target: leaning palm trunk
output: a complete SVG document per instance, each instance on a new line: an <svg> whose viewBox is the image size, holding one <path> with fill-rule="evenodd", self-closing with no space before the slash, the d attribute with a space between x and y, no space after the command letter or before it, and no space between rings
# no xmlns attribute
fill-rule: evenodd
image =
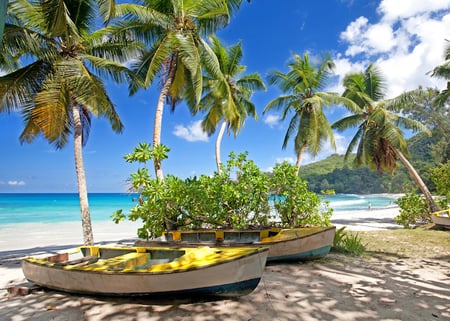
<svg viewBox="0 0 450 321"><path fill-rule="evenodd" d="M434 200L426 185L425 185L423 181L417 172L411 164L407 159L399 150L395 149L396 154L407 169L420 190L421 190L426 200L431 211L431 212L435 212L440 210L439 208L434 201Z"/></svg>
<svg viewBox="0 0 450 321"><path fill-rule="evenodd" d="M74 125L74 153L75 163L78 185L78 191L79 195L82 224L84 243L86 245L94 245L94 241L93 237L90 213L89 208L87 191L86 182L85 172L82 153L82 126L80 118L80 112L79 105L75 102L73 105L72 109Z"/></svg>
<svg viewBox="0 0 450 321"><path fill-rule="evenodd" d="M221 166L221 159L220 148L222 139L226 128L227 123L225 120L222 124L216 140L215 150L217 169L218 173L220 174L222 173Z"/></svg>
<svg viewBox="0 0 450 321"><path fill-rule="evenodd" d="M298 176L301 165L302 160L305 150L306 152L307 147L305 146L304 148L303 146L297 156L296 167L296 176Z"/></svg>
<svg viewBox="0 0 450 321"><path fill-rule="evenodd" d="M155 113L154 126L153 144L153 148L159 145L161 141L161 131L163 111L164 105L166 101L168 94L174 78L177 66L176 62L178 55L174 54L170 62L169 71L166 79L160 93ZM156 177L159 181L163 181L164 177L161 164L161 160L154 156L154 168Z"/></svg>
<svg viewBox="0 0 450 321"><path fill-rule="evenodd" d="M5 22L6 18L7 6L8 1L7 0L3 0L1 4L0 5L0 46L2 43L3 34L4 30Z"/></svg>
<svg viewBox="0 0 450 321"><path fill-rule="evenodd" d="M170 87L170 85L166 86L168 81L167 81L160 93L155 113L154 126L153 147L155 147L160 144L161 136L161 128L163 112L164 103L166 99L168 90L169 89L165 87ZM161 165L161 161L155 157L154 160L154 166L155 174L158 180L161 181L163 180L163 173Z"/></svg>

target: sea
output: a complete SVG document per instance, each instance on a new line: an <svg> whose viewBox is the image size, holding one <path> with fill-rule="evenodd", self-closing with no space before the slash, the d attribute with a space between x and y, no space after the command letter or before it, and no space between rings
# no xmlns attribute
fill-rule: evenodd
<svg viewBox="0 0 450 321"><path fill-rule="evenodd" d="M3 225L27 223L56 223L76 221L80 221L80 211L78 194L74 193L0 193L0 227ZM393 194L372 194L366 195L344 194L338 194L334 195L326 195L322 196L324 200L329 202L329 206L336 212L344 212L360 210L367 210L369 205L374 209L380 209L395 206L395 200L400 196ZM121 209L126 213L137 204L137 195L124 193L94 193L89 195L89 204L92 221L111 221L111 215L116 211Z"/></svg>

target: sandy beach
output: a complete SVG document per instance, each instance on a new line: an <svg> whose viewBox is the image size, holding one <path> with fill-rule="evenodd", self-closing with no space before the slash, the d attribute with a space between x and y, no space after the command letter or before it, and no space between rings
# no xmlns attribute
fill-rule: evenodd
<svg viewBox="0 0 450 321"><path fill-rule="evenodd" d="M81 222L54 224L30 224L17 229L12 226L0 229L0 320L20 321L25 320L91 321L104 320L138 321L175 320L193 320L197 321L224 320L377 320L450 320L450 254L438 257L431 255L419 258L401 257L383 258L375 256L368 258L354 258L334 253L321 260L303 263L268 265L262 279L255 292L239 298L222 300L202 299L151 300L120 298L103 298L73 295L52 291L39 291L26 296L8 296L7 287L25 282L20 266L20 259L26 256L58 252L82 244ZM380 210L364 211L333 215L332 221L337 227L346 226L350 230L359 230L363 231L400 228L392 220L398 213L397 207ZM139 224L128 222L117 225L111 222L101 222L93 225L96 243L132 243L136 238L136 230Z"/></svg>

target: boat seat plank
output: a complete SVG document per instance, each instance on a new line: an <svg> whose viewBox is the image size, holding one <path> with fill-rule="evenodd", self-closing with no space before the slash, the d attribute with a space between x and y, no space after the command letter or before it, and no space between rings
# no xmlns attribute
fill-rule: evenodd
<svg viewBox="0 0 450 321"><path fill-rule="evenodd" d="M85 265L94 263L98 261L100 257L96 256L87 256L81 258L70 260L58 262L53 263L57 266L77 265Z"/></svg>

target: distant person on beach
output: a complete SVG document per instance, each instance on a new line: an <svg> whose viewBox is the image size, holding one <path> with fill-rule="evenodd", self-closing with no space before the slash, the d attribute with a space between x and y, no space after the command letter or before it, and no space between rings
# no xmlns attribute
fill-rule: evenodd
<svg viewBox="0 0 450 321"><path fill-rule="evenodd" d="M368 210L370 211L372 207L371 204L371 202L369 202L368 205Z"/></svg>

